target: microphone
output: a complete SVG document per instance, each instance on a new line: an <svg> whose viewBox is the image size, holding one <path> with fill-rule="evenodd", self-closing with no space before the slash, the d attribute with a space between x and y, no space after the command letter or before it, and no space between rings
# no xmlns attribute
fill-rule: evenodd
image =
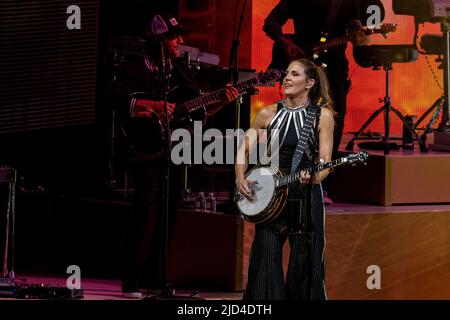
<svg viewBox="0 0 450 320"><path fill-rule="evenodd" d="M191 60L190 53L189 51L185 51L183 55L184 58L187 66L190 67L191 67Z"/></svg>
<svg viewBox="0 0 450 320"><path fill-rule="evenodd" d="M166 62L165 51L164 42L160 42L160 54L161 62L162 72L165 73L166 71Z"/></svg>

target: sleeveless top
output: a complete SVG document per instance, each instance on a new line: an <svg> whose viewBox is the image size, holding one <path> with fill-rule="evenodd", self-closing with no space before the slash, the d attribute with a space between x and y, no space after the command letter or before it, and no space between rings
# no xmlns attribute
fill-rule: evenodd
<svg viewBox="0 0 450 320"><path fill-rule="evenodd" d="M272 139L279 139L279 167L286 173L290 173L292 160L296 146L305 122L306 117L306 113L308 106L295 109L290 108L286 106L284 100L282 100L277 103L277 111L274 117L269 124L267 129L268 133L268 144L269 146ZM316 136L316 127L319 119L316 119L313 124L309 137L308 144L305 150L298 169L299 170L310 167L313 157L313 151L318 155L318 139ZM300 188L300 181L290 186L289 198L298 198L302 188Z"/></svg>

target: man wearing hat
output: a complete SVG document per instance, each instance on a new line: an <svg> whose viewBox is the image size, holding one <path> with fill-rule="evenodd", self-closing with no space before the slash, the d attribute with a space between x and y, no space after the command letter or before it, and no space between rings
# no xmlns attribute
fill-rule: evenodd
<svg viewBox="0 0 450 320"><path fill-rule="evenodd" d="M145 51L143 58L138 64L127 86L128 105L130 106L130 120L127 126L130 134L136 142L132 147L135 151L130 162L135 186L134 208L128 229L128 235L125 252L125 268L122 283L122 289L124 297L131 298L142 298L140 287L146 282L147 287L160 288L165 285L162 281L160 273L161 219L163 213L161 212L162 182L165 171L165 158L163 152L153 154L149 151L160 137L153 136L161 133L153 131L149 136L147 120L157 118L164 124L164 92L180 85L188 85L196 89L197 87L191 70L182 59L177 58L180 51L179 46L184 43L182 36L187 33L187 29L180 25L176 18L170 15L156 15L147 23ZM168 235L170 240L177 205L181 196L183 176L183 167L170 164L169 219ZM229 86L225 88L225 95L223 101L212 106L216 112L223 106L236 99L238 95L236 89ZM167 103L168 118L171 119L176 104ZM148 275L151 279L140 279L142 274ZM145 93L152 93L152 99Z"/></svg>

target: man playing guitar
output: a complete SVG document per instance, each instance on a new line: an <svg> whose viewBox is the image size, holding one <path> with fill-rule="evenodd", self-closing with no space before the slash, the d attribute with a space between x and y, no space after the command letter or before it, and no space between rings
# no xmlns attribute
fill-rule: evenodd
<svg viewBox="0 0 450 320"><path fill-rule="evenodd" d="M156 15L149 21L144 56L135 65L129 64L127 84L122 85L127 94L122 94L129 106L129 115L127 123L127 136L131 151L130 166L135 187L133 213L129 220L122 284L123 297L132 298L141 298L143 294L138 290L143 286L159 289L164 285L161 267L161 262L164 256L160 251L162 231L167 231L167 238L171 238L177 205L181 194L183 167L166 162L162 152L166 143L161 137L161 127L153 126L154 122L164 122L164 94L179 86L186 86L198 92L191 69L177 57L179 53L179 45L183 43L182 35L188 31L179 24L175 17L168 15ZM169 188L169 213L167 230L163 230L161 197L164 191L163 181L166 165L171 169ZM210 115L238 97L237 89L230 86L224 89L224 95L209 110ZM170 121L176 109L175 103L167 103L168 117ZM164 74L167 80L166 88L163 79ZM177 99L186 99L177 94Z"/></svg>

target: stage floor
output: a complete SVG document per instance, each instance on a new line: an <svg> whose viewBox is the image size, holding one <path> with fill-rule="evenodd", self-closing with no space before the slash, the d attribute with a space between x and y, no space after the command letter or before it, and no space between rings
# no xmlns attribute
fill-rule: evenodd
<svg viewBox="0 0 450 320"><path fill-rule="evenodd" d="M326 207L326 231L327 245L326 249L327 277L326 283L329 299L450 299L450 243L450 204L422 204L378 205L339 200ZM188 298L193 293L194 287L203 288L214 283L218 289L199 290L195 297L211 300L241 300L245 286L248 264L248 257L254 233L253 225L242 221L238 216L195 214L197 228L187 228L198 236L197 240L188 233L177 240L190 248L188 253L196 253L192 257L196 263L188 265L185 258L177 249L171 275L178 281L192 277L195 281L176 292ZM65 230L60 230L60 241L66 243L68 252L76 252L75 257L86 263L94 274L90 278L82 279L85 300L129 300L122 297L120 282L115 275L105 273L103 265L111 265L118 269L120 263L116 250L121 247L124 235L120 226L131 208L129 203L118 205L114 202L102 201L94 203L64 198L58 217L68 216L77 218L74 229L84 229L83 236L71 240ZM57 251L46 248L50 241L44 242L39 232L35 231L36 245L32 245L28 240L33 234L26 233L26 243L20 248L29 259L22 259L22 265L33 263L44 266L47 262L45 254L30 254L47 250L50 257ZM53 275L43 272L24 272L19 270L16 277L19 283L66 287L66 274ZM422 154L417 147L411 151L392 151L388 158L393 160L414 158L427 159L444 157L450 164L450 154L434 152ZM379 265L383 272L382 290L368 290L365 284L369 275L366 270L371 265ZM204 271L209 262L217 259L224 269L221 281L214 273ZM215 259L209 246L218 246L230 254L230 258ZM66 268L68 260L57 254L57 272ZM382 152L370 150L373 159L384 159ZM357 173L355 167L348 170L359 180L367 176ZM287 267L289 249L285 247L284 267ZM232 278L229 271L236 267L236 273ZM159 292L143 292L150 297ZM441 193L447 194L449 189L439 189ZM349 175L343 180L354 181ZM90 223L92 216L96 217L95 223ZM361 150L355 145L354 153ZM16 259L16 266L19 266L20 259ZM345 145L348 135L341 146ZM405 176L412 175L410 170ZM189 215L183 215L189 221ZM34 224L27 220L27 225ZM40 225L38 220L35 230ZM71 254L70 261L74 258Z"/></svg>
<svg viewBox="0 0 450 320"><path fill-rule="evenodd" d="M77 300L136 300L134 299L123 298L121 290L121 280L99 279L90 278L81 280L81 287L84 291L84 297ZM243 292L226 292L210 291L200 290L199 292L186 289L178 289L175 287L175 294L180 297L180 300L187 299L192 295L196 298L200 298L206 300L241 300ZM20 285L42 285L52 287L65 287L67 278L59 276L41 275L26 275L18 274L16 277L16 282ZM143 295L143 299L150 298L157 295L160 291L156 290L142 290ZM13 298L0 298L0 300L17 300Z"/></svg>
<svg viewBox="0 0 450 320"><path fill-rule="evenodd" d="M353 214L376 213L403 213L436 212L450 212L450 204L438 204L416 205L402 205L388 206L366 205L350 203L332 203L334 204L326 207L326 215L339 214Z"/></svg>
<svg viewBox="0 0 450 320"><path fill-rule="evenodd" d="M338 203L326 207L326 246L325 263L327 292L329 300L352 300L445 299L450 299L450 248L449 244L450 216L450 205L413 205L381 206ZM246 223L245 232L243 263L243 279L246 278L249 254L254 234L254 226ZM367 286L373 266L379 270L380 288L372 289ZM287 271L290 250L287 242L283 253L283 268Z"/></svg>
<svg viewBox="0 0 450 320"><path fill-rule="evenodd" d="M444 289L450 286L446 280L450 278L448 259L450 252L447 235L450 225L450 205L425 205L381 206L344 203L336 203L326 207L327 221L326 229L327 243L327 279L326 284L330 299L426 299L428 295L437 299L450 299L450 290ZM106 274L103 280L101 275L92 278L82 278L81 283L84 293L84 300L129 300L122 297L120 279L111 279ZM52 275L41 273L28 273L18 272L15 278L19 284L32 285L41 284L50 286L66 287L66 274ZM240 300L243 294L243 290L235 291L199 289L195 297L211 300ZM368 275L365 268L373 263L383 268L383 290L368 291L365 285ZM244 286L248 265L248 255L254 231L252 225L245 223L242 278ZM187 298L195 292L193 287L178 288L176 293ZM156 291L150 292L143 290L144 296L150 297L159 293ZM208 254L197 256L198 259L208 259ZM283 258L287 268L288 250Z"/></svg>

